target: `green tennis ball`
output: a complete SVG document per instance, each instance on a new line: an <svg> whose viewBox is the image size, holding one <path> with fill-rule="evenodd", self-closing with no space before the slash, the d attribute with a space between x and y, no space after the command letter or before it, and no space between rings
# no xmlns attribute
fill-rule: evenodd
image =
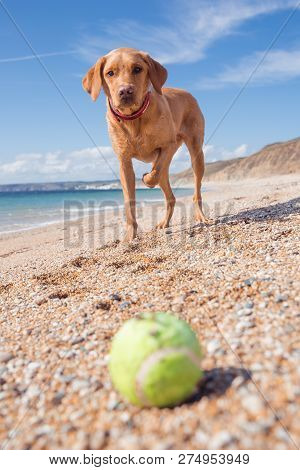
<svg viewBox="0 0 300 470"><path fill-rule="evenodd" d="M155 313L144 313L124 323L113 339L110 356L109 369L113 384L120 394L133 404L140 406L155 406L160 407L171 406L181 403L193 393L197 383L203 375L200 366L202 352L197 337L188 324L172 315L161 312Z"/></svg>

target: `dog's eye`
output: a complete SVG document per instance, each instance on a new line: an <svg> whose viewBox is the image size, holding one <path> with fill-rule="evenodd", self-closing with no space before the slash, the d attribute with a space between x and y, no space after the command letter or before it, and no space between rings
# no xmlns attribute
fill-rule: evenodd
<svg viewBox="0 0 300 470"><path fill-rule="evenodd" d="M114 72L113 71L109 71L108 70L107 75L112 76L114 75Z"/></svg>
<svg viewBox="0 0 300 470"><path fill-rule="evenodd" d="M133 73L136 74L137 74L141 72L142 70L142 68L138 66L136 66L135 68L134 66Z"/></svg>

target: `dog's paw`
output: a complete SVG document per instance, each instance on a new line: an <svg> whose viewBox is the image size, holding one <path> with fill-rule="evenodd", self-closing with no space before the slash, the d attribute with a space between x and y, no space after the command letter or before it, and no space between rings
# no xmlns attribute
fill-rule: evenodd
<svg viewBox="0 0 300 470"><path fill-rule="evenodd" d="M164 229L169 227L169 223L166 221L164 220L160 222L156 225L156 229Z"/></svg>
<svg viewBox="0 0 300 470"><path fill-rule="evenodd" d="M213 224L213 220L209 218L208 218L202 214L196 214L195 216L195 220L198 222L208 225L209 225Z"/></svg>
<svg viewBox="0 0 300 470"><path fill-rule="evenodd" d="M137 228L133 227L128 227L127 231L126 232L125 236L123 240L124 243L129 243L135 240L137 236Z"/></svg>
<svg viewBox="0 0 300 470"><path fill-rule="evenodd" d="M144 174L142 178L143 183L149 188L153 188L158 184L159 180L158 175L156 170L153 170L152 172Z"/></svg>

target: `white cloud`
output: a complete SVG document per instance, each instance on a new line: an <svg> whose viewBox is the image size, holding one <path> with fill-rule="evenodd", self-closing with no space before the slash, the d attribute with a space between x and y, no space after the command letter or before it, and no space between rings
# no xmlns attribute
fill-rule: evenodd
<svg viewBox="0 0 300 470"><path fill-rule="evenodd" d="M233 154L234 158L243 157L245 156L248 148L247 144L243 144L239 146L233 151Z"/></svg>
<svg viewBox="0 0 300 470"><path fill-rule="evenodd" d="M248 147L245 143L239 146L232 150L225 149L224 147L220 147L210 144L206 145L204 145L204 150L205 158L206 162L213 162L221 160L226 160L234 158L244 157L246 155Z"/></svg>
<svg viewBox="0 0 300 470"><path fill-rule="evenodd" d="M80 180L96 180L114 179L118 173L118 164L117 159L111 147L88 148L67 152L57 151L53 152L20 154L16 156L14 161L0 164L0 184L18 183L27 182L46 182L57 181ZM104 157L109 162L105 163ZM113 168L110 170L109 164Z"/></svg>
<svg viewBox="0 0 300 470"><path fill-rule="evenodd" d="M110 146L103 147L92 147L66 152L59 151L43 153L30 153L17 155L14 161L0 164L0 184L31 182L73 181L80 180L84 181L107 180L115 179L119 174L117 157ZM207 162L212 161L228 159L246 155L247 147L244 143L232 151L211 145L204 146L205 158ZM171 173L177 173L191 166L190 157L186 147L182 146L175 154L171 166ZM134 160L134 166L137 177L141 177L145 173L149 171L151 165ZM99 150L105 159L100 155Z"/></svg>
<svg viewBox="0 0 300 470"><path fill-rule="evenodd" d="M242 157L246 156L248 147L245 143L241 145L232 150L229 150L222 147L217 146L210 144L203 146L205 158L205 162L213 162L221 160L225 160ZM171 164L170 171L172 173L177 173L191 167L191 161L189 153L185 145L182 145L178 150L174 156Z"/></svg>
<svg viewBox="0 0 300 470"><path fill-rule="evenodd" d="M93 35L88 34L83 37L78 47L78 51L83 58L90 63L94 62L98 57L112 49L125 46L138 48L147 51L164 64L196 62L204 57L206 49L219 39L236 32L241 24L257 16L274 12L281 9L287 9L296 7L298 0L236 0L198 0L198 1L170 3L168 22L167 26L160 25L154 26L126 20L116 20L112 23L104 22L100 25L100 32Z"/></svg>
<svg viewBox="0 0 300 470"><path fill-rule="evenodd" d="M20 62L23 61L34 60L38 58L44 58L60 56L70 55L75 53L77 51L73 50L68 50L70 51L62 51L46 53L43 53L35 55L30 55L15 57L8 58L4 58L0 59L0 63Z"/></svg>
<svg viewBox="0 0 300 470"><path fill-rule="evenodd" d="M251 84L257 84L276 83L287 80L300 77L300 49L288 51L284 50L276 50L270 51L254 74L251 79ZM215 77L210 79L205 79L199 84L200 88L214 89L223 87L227 85L240 85L245 83L259 62L263 58L264 52L257 52L247 57L244 57L236 66L228 67L221 73Z"/></svg>

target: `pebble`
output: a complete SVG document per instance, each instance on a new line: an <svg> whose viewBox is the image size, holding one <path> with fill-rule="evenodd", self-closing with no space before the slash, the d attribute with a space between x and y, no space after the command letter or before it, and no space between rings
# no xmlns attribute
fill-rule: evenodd
<svg viewBox="0 0 300 470"><path fill-rule="evenodd" d="M96 303L95 307L96 309L109 310L111 306L110 305L108 302L101 301L97 303Z"/></svg>
<svg viewBox="0 0 300 470"><path fill-rule="evenodd" d="M89 434L86 432L82 430L79 430L76 434L74 438L74 442L73 447L75 449L81 450L79 449L86 449L88 446L89 438Z"/></svg>
<svg viewBox="0 0 300 470"><path fill-rule="evenodd" d="M270 423L267 421L263 420L259 420L257 421L247 421L242 423L241 426L242 430L246 432L248 434L258 434L267 432L270 427Z"/></svg>
<svg viewBox="0 0 300 470"><path fill-rule="evenodd" d="M237 311L237 316L241 317L245 316L249 316L253 314L253 312L252 308L244 308Z"/></svg>
<svg viewBox="0 0 300 470"><path fill-rule="evenodd" d="M210 354L214 354L218 350L221 348L221 344L219 340L218 339L214 339L210 341L209 342L206 347L207 352Z"/></svg>
<svg viewBox="0 0 300 470"><path fill-rule="evenodd" d="M224 431L220 431L211 438L208 442L208 448L211 449L222 449L227 447L233 444L236 439L234 435L227 431L223 430Z"/></svg>
<svg viewBox="0 0 300 470"><path fill-rule="evenodd" d="M52 400L53 405L56 406L60 404L62 400L65 396L65 393L63 392L57 392L54 396Z"/></svg>
<svg viewBox="0 0 300 470"><path fill-rule="evenodd" d="M58 375L57 377L57 381L58 380L63 383L67 383L66 384L70 383L75 379L75 375Z"/></svg>
<svg viewBox="0 0 300 470"><path fill-rule="evenodd" d="M259 415L262 411L264 406L263 405L262 400L259 396L252 394L250 395L246 395L242 400L242 404L243 408L247 410L249 412L254 415Z"/></svg>
<svg viewBox="0 0 300 470"><path fill-rule="evenodd" d="M14 358L14 355L12 353L6 352L0 352L0 363L6 363L10 361L10 360Z"/></svg>
<svg viewBox="0 0 300 470"><path fill-rule="evenodd" d="M83 342L84 340L85 339L81 336L80 336L73 338L71 341L71 345L75 345Z"/></svg>
<svg viewBox="0 0 300 470"><path fill-rule="evenodd" d="M284 332L287 334L294 333L292 332L296 331L294 326L290 324L288 324L284 326Z"/></svg>
<svg viewBox="0 0 300 470"><path fill-rule="evenodd" d="M105 444L106 436L105 432L102 430L96 430L89 435L89 448L97 450L97 449L101 449L103 448Z"/></svg>
<svg viewBox="0 0 300 470"><path fill-rule="evenodd" d="M74 392L80 391L89 387L89 382L86 380L79 379L75 379L71 384L71 387Z"/></svg>
<svg viewBox="0 0 300 470"><path fill-rule="evenodd" d="M63 350L59 352L59 357L63 359L63 358L70 359L76 356L76 351L74 350Z"/></svg>
<svg viewBox="0 0 300 470"><path fill-rule="evenodd" d="M27 366L27 370L33 373L34 372L38 370L41 366L42 365L38 362L30 362Z"/></svg>
<svg viewBox="0 0 300 470"><path fill-rule="evenodd" d="M286 301L288 297L286 296L288 295L286 295L279 294L275 296L275 301L276 303L280 303Z"/></svg>
<svg viewBox="0 0 300 470"><path fill-rule="evenodd" d="M179 304L184 303L184 302L186 298L186 294L181 294L183 295L178 296L173 299L173 303L175 304Z"/></svg>
<svg viewBox="0 0 300 470"><path fill-rule="evenodd" d="M115 293L114 294L110 294L109 297L111 300L120 301L121 301L121 296L119 294Z"/></svg>
<svg viewBox="0 0 300 470"><path fill-rule="evenodd" d="M180 304L174 304L176 305L172 305L172 311L176 313L178 313L182 312L183 308L184 307Z"/></svg>
<svg viewBox="0 0 300 470"><path fill-rule="evenodd" d="M8 391L3 391L1 392L0 390L0 401L1 401L9 397L10 396L10 392Z"/></svg>
<svg viewBox="0 0 300 470"><path fill-rule="evenodd" d="M291 355L292 353L292 356L298 359L299 358L300 360L300 348L298 348L293 350L292 349Z"/></svg>
<svg viewBox="0 0 300 470"><path fill-rule="evenodd" d="M207 434L200 430L196 432L195 437L195 442L201 446L206 446L209 438Z"/></svg>
<svg viewBox="0 0 300 470"><path fill-rule="evenodd" d="M143 308L150 309L151 309L155 306L154 305L153 303L145 303L144 305L143 303Z"/></svg>
<svg viewBox="0 0 300 470"><path fill-rule="evenodd" d="M131 303L130 301L124 301L120 303L119 307L122 311L123 310L127 308L130 307Z"/></svg>
<svg viewBox="0 0 300 470"><path fill-rule="evenodd" d="M267 302L260 302L258 305L259 308L261 309L265 309L267 306L268 305Z"/></svg>
<svg viewBox="0 0 300 470"><path fill-rule="evenodd" d="M245 378L241 376L236 376L238 377L235 377L231 384L231 387L237 389L238 389L245 384Z"/></svg>
<svg viewBox="0 0 300 470"><path fill-rule="evenodd" d="M107 410L110 411L117 409L119 405L119 402L120 401L112 399L114 400L109 400L107 404Z"/></svg>
<svg viewBox="0 0 300 470"><path fill-rule="evenodd" d="M246 330L255 327L255 322L251 320L241 320L237 323L236 328L238 330Z"/></svg>
<svg viewBox="0 0 300 470"><path fill-rule="evenodd" d="M238 349L242 346L242 342L241 341L237 339L233 339L231 343L231 348L234 350Z"/></svg>
<svg viewBox="0 0 300 470"><path fill-rule="evenodd" d="M54 431L52 427L48 425L44 425L37 428L36 428L34 433L36 438L37 439L42 436L44 435L48 435L53 433Z"/></svg>
<svg viewBox="0 0 300 470"><path fill-rule="evenodd" d="M39 386L35 384L31 384L28 388L26 392L26 398L30 399L35 398L41 395L41 390Z"/></svg>
<svg viewBox="0 0 300 470"><path fill-rule="evenodd" d="M260 372L264 370L264 368L262 364L260 363L254 363L251 368L251 371L254 372Z"/></svg>
<svg viewBox="0 0 300 470"><path fill-rule="evenodd" d="M84 416L84 411L82 409L78 410L78 409L74 411L69 415L69 418L71 422L76 421L80 419Z"/></svg>
<svg viewBox="0 0 300 470"><path fill-rule="evenodd" d="M123 423L127 423L131 418L129 413L127 412L123 412L122 414L121 412L120 419Z"/></svg>
<svg viewBox="0 0 300 470"><path fill-rule="evenodd" d="M6 366L0 366L0 377L1 377L7 373L8 369Z"/></svg>
<svg viewBox="0 0 300 470"><path fill-rule="evenodd" d="M284 428L280 427L276 430L275 434L276 436L280 441L285 441L283 442L289 443L291 442L291 438L287 431Z"/></svg>
<svg viewBox="0 0 300 470"><path fill-rule="evenodd" d="M47 302L47 298L43 297L37 297L35 300L36 305L40 306L41 305Z"/></svg>

